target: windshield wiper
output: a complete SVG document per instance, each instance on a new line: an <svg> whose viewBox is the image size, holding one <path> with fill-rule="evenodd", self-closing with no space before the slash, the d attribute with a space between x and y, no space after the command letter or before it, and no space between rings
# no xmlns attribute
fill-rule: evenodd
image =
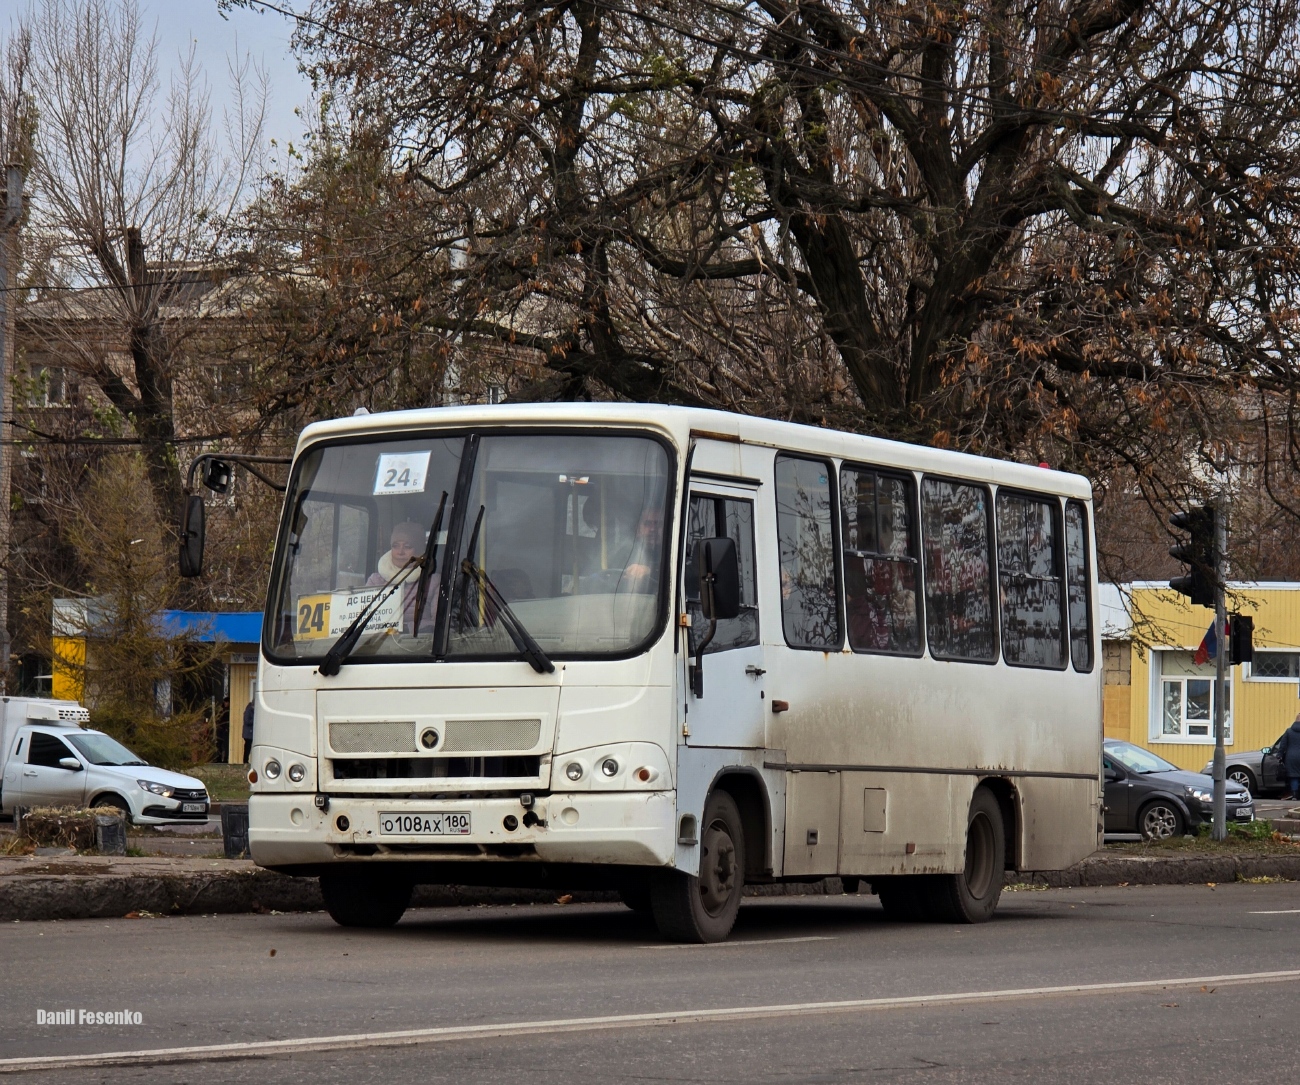
<svg viewBox="0 0 1300 1085"><path fill-rule="evenodd" d="M319 673L326 676L336 676L355 646L366 626L380 607L401 585L414 569L420 567L424 558L413 558L395 573L377 592L371 601L354 619L327 653L319 667Z"/></svg>
<svg viewBox="0 0 1300 1085"><path fill-rule="evenodd" d="M448 496L447 492L443 491L428 539L422 562L421 572L417 587L411 632L413 636L418 634L420 621L427 601L428 588L432 574L436 571L436 558L437 542Z"/></svg>
<svg viewBox="0 0 1300 1085"><path fill-rule="evenodd" d="M485 570L466 557L461 562L462 573L468 579L473 579L480 592L488 598L497 610L502 623L515 645L537 673L553 673L556 667L512 610L509 603L492 582ZM481 506L471 538L468 550L473 553L486 507ZM466 596L462 592L462 608Z"/></svg>

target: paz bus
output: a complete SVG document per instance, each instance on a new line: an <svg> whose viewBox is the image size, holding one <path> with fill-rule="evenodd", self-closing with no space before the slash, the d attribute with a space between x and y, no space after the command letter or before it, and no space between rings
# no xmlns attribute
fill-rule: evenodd
<svg viewBox="0 0 1300 1085"><path fill-rule="evenodd" d="M725 412L636 404L505 404L366 414L312 424L303 431L290 467L263 628L250 768L249 846L260 866L317 878L330 915L343 926L394 925L419 884L614 889L671 940L709 942L729 936L745 886L838 877L851 892L865 883L895 918L978 923L994 914L1006 871L1069 867L1100 845L1101 694L1091 493L1085 478L1042 468ZM191 575L202 565L202 498L188 498L181 563Z"/></svg>

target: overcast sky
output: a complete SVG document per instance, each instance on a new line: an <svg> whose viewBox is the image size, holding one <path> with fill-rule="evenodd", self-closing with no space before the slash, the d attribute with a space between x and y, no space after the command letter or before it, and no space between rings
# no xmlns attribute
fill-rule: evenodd
<svg viewBox="0 0 1300 1085"><path fill-rule="evenodd" d="M249 53L266 71L271 83L265 134L283 147L290 141L299 142L305 126L295 113L295 109L307 110L310 98L310 82L299 73L288 44L293 28L289 19L272 12L240 8L232 10L225 18L219 13L216 0L137 0L142 16L142 29L147 33L156 29L159 47L159 73L163 87L167 87L169 73L194 42L197 58L208 78L214 121L219 122L223 108L230 106L228 62ZM301 0L276 0L276 6L286 8L303 7Z"/></svg>

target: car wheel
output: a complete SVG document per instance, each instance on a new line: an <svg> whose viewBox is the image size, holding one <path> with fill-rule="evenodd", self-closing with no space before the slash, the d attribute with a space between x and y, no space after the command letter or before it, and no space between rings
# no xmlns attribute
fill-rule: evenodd
<svg viewBox="0 0 1300 1085"><path fill-rule="evenodd" d="M111 808L120 812L125 819L127 824L132 824L131 810L127 801L119 795L111 793L96 797L90 808Z"/></svg>
<svg viewBox="0 0 1300 1085"><path fill-rule="evenodd" d="M1258 794L1258 786L1254 776L1249 769L1239 766L1233 766L1227 770L1226 780L1234 782L1244 788L1253 796Z"/></svg>
<svg viewBox="0 0 1300 1085"><path fill-rule="evenodd" d="M1170 801L1157 799L1144 806L1138 815L1138 828L1141 835L1148 840L1165 840L1183 836L1184 826L1182 813Z"/></svg>

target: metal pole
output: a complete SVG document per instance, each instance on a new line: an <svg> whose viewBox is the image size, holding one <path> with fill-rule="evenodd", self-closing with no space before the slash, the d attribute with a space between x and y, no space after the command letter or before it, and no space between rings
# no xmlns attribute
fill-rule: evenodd
<svg viewBox="0 0 1300 1085"><path fill-rule="evenodd" d="M7 693L7 678L11 646L8 629L9 562L11 529L12 426L8 424L13 416L9 382L13 371L16 306L11 288L17 277L17 240L22 211L24 172L21 166L10 163L6 169L5 199L0 227L0 694Z"/></svg>
<svg viewBox="0 0 1300 1085"><path fill-rule="evenodd" d="M1226 784L1225 721L1226 663L1229 649L1226 633L1226 613L1225 592L1223 583L1227 540L1226 523L1226 501L1220 496L1215 503L1214 529L1215 625L1217 646L1214 710L1215 751L1213 761L1213 815L1212 836L1217 842L1226 839Z"/></svg>

